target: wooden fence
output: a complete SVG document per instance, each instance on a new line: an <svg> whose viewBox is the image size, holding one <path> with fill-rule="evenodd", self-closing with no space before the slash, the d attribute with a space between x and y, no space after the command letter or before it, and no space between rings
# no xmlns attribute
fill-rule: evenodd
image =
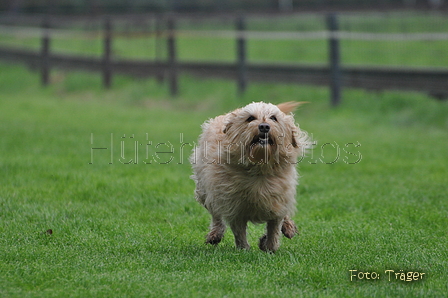
<svg viewBox="0 0 448 298"><path fill-rule="evenodd" d="M179 74L186 73L196 76L232 79L236 80L239 92L243 93L250 81L281 82L330 86L331 94L331 104L336 107L340 102L342 87L349 87L376 90L390 89L420 91L442 98L448 96L448 69L426 69L393 67L355 67L341 66L340 59L340 52L337 16L330 13L327 18L329 57L328 65L323 66L280 64L262 64L248 63L247 59L246 34L245 18L241 16L235 18L237 60L233 63L207 62L182 62L177 59L176 37L177 33L175 19L166 19L167 29L166 50L168 54L166 61L160 61L114 59L111 48L113 36L112 27L112 19L108 17L104 19L103 52L102 57L87 57L52 53L50 47L51 34L47 33L42 34L41 50L37 51L0 47L0 60L24 62L30 66L41 70L42 85L49 84L50 68L78 69L98 72L102 73L104 87L111 88L113 74L125 74L142 77L151 76L168 79L170 92L174 97L179 91L178 80ZM42 28L49 28L49 23L45 21Z"/></svg>

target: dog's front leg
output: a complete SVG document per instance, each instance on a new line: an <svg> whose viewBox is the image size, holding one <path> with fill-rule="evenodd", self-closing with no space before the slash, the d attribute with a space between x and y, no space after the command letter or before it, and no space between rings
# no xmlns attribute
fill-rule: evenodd
<svg viewBox="0 0 448 298"><path fill-rule="evenodd" d="M210 227L210 231L207 235L206 239L206 243L217 245L222 239L224 235L226 228L226 227L220 216L213 215L212 222L212 223Z"/></svg>
<svg viewBox="0 0 448 298"><path fill-rule="evenodd" d="M289 238L289 239L293 238L297 233L298 235L298 230L293 220L290 219L288 215L284 219L281 230L285 237Z"/></svg>
<svg viewBox="0 0 448 298"><path fill-rule="evenodd" d="M247 236L246 231L247 225L247 221L235 221L229 223L235 238L235 244L237 248L250 250L250 246L247 241Z"/></svg>
<svg viewBox="0 0 448 298"><path fill-rule="evenodd" d="M277 220L272 220L267 222L267 233L260 238L259 244L259 248L264 251L276 252L275 251L279 249L280 243L280 239L279 241L283 219L279 219Z"/></svg>

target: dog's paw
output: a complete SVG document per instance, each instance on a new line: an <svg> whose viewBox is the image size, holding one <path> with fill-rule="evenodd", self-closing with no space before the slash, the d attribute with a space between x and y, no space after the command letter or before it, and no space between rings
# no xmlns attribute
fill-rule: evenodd
<svg viewBox="0 0 448 298"><path fill-rule="evenodd" d="M262 251L270 253L275 253L279 247L279 243L272 243L269 245L267 240L268 240L267 234L264 234L259 240L259 247Z"/></svg>
<svg viewBox="0 0 448 298"><path fill-rule="evenodd" d="M292 220L288 219L283 222L281 230L284 236L290 239L294 237L297 233L298 235L298 230L295 224Z"/></svg>
<svg viewBox="0 0 448 298"><path fill-rule="evenodd" d="M206 243L209 244L216 245L220 243L223 237L223 235L222 234L217 232L217 231L212 230L206 237Z"/></svg>
<svg viewBox="0 0 448 298"><path fill-rule="evenodd" d="M266 234L262 236L259 240L259 246L260 250L264 251L268 251L267 246L267 236Z"/></svg>

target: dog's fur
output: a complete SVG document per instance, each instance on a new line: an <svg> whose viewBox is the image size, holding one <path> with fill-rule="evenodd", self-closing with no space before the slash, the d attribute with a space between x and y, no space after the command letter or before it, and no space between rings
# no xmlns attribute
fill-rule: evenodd
<svg viewBox="0 0 448 298"><path fill-rule="evenodd" d="M303 153L307 143L307 134L298 128L291 113L301 103L293 102L276 105L260 102L250 104L227 114L219 116L204 123L198 145L190 158L194 173L192 177L196 184L195 197L212 215L212 223L205 242L216 245L221 241L228 223L235 237L236 247L246 249L250 248L246 238L247 221L255 223L267 223L266 234L260 238L259 246L261 250L274 252L279 248L281 231L286 237L291 238L297 233L297 228L291 218L295 210L295 199L298 176L296 169L297 158Z"/></svg>

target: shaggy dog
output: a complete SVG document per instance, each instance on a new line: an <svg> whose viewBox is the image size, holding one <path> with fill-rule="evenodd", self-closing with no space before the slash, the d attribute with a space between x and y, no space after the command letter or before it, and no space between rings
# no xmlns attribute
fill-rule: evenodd
<svg viewBox="0 0 448 298"><path fill-rule="evenodd" d="M217 245L222 239L228 223L234 235L236 247L244 249L250 249L246 236L247 222L260 223L267 223L265 235L260 238L259 248L264 251L274 252L279 248L281 231L286 237L291 238L297 233L297 228L291 218L295 210L295 198L298 175L296 169L297 158L302 154L307 146L307 134L298 128L291 113L302 103L290 102L277 105L257 102L207 121L202 125L202 133L190 159L194 174L191 178L196 182L195 198L212 214L212 222L205 242Z"/></svg>

